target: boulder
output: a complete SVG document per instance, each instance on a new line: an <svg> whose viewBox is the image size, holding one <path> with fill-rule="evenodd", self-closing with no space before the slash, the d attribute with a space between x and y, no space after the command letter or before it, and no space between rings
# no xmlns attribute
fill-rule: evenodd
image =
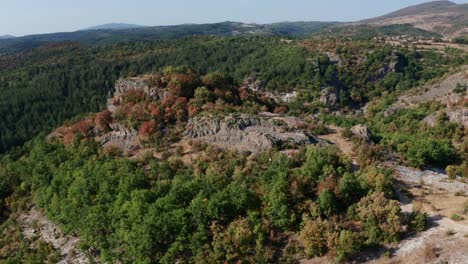
<svg viewBox="0 0 468 264"><path fill-rule="evenodd" d="M352 131L353 135L361 139L370 144L371 143L373 143L372 138L371 132L370 131L366 125L359 124L351 128L351 133Z"/></svg>
<svg viewBox="0 0 468 264"><path fill-rule="evenodd" d="M338 102L338 97L339 95L337 91L332 87L329 87L322 90L321 93L320 99L319 99L321 103L327 106L333 106L337 104Z"/></svg>

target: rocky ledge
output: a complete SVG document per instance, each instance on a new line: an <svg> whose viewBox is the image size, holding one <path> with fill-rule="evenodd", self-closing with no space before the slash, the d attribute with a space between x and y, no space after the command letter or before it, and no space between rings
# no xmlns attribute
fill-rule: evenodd
<svg viewBox="0 0 468 264"><path fill-rule="evenodd" d="M276 147L281 148L295 148L299 146L310 144L319 144L326 145L326 142L311 134L306 131L300 129L296 126L298 122L290 118L253 116L244 114L238 115L228 115L223 117L217 116L203 116L192 118L188 123L184 135L187 140L199 140L204 142L213 144L221 148L234 149L241 151L260 152Z"/></svg>

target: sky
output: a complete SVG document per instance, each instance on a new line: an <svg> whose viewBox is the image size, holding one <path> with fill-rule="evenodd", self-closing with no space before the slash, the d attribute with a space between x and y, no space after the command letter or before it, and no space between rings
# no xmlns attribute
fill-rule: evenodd
<svg viewBox="0 0 468 264"><path fill-rule="evenodd" d="M226 21L231 21L253 23L266 23L288 21L340 21L344 22L360 20L385 14L407 6L425 2L429 0L151 0L0 0L0 35L10 35L19 36L33 34L74 31L92 26L108 23L126 23L153 26L162 25L171 25L189 23L210 23ZM460 0L452 2L467 4L468 0Z"/></svg>

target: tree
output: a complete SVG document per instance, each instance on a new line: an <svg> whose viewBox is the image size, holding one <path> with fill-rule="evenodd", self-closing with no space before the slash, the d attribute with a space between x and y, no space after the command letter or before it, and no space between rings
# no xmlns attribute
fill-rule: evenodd
<svg viewBox="0 0 468 264"><path fill-rule="evenodd" d="M139 137L144 140L149 140L151 136L152 135L156 132L157 128L157 123L155 120L151 120L143 123L142 124L139 130Z"/></svg>
<svg viewBox="0 0 468 264"><path fill-rule="evenodd" d="M108 110L104 110L106 111L99 112L95 117L94 122L96 126L96 128L100 130L101 131L107 131L110 129L109 125L112 121L112 113Z"/></svg>

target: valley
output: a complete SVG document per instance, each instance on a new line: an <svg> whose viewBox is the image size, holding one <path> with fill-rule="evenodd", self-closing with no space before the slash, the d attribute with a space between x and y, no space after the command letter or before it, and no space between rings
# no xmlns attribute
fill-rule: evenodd
<svg viewBox="0 0 468 264"><path fill-rule="evenodd" d="M468 259L468 47L466 41L466 5L443 1L434 1L399 10L380 17L354 22L290 22L259 24L230 22L151 27L120 23L106 24L74 32L0 39L0 263L394 263L466 263Z"/></svg>

